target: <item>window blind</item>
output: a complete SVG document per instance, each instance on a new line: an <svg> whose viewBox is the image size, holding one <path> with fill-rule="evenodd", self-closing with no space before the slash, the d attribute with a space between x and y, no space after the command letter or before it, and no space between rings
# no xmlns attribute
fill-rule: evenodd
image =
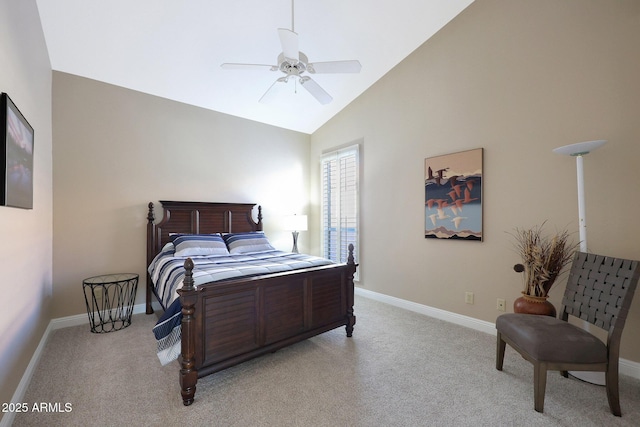
<svg viewBox="0 0 640 427"><path fill-rule="evenodd" d="M323 256L337 262L346 262L348 255L348 244L354 244L354 256L357 260L359 229L358 211L359 159L359 146L355 145L324 154L321 159L322 211L322 244Z"/></svg>

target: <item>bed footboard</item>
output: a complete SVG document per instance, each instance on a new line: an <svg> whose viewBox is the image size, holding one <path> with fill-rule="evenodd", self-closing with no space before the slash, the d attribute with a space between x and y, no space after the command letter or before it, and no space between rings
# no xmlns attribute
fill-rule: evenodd
<svg viewBox="0 0 640 427"><path fill-rule="evenodd" d="M354 288L353 277L357 266L353 258L353 245L350 245L347 263L206 284L194 289L192 276L193 264L189 258L185 263L186 275L183 286L178 292L182 303L182 336L180 382L183 404L187 406L193 403L196 389L197 378L225 369L250 359L279 349L344 325L348 337L352 336L356 319L353 309L354 301Z"/></svg>

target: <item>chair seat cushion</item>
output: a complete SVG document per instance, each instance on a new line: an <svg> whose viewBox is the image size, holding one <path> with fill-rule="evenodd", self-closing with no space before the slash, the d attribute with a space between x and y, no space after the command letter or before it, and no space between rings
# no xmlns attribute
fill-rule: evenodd
<svg viewBox="0 0 640 427"><path fill-rule="evenodd" d="M607 361L607 352L606 345L598 338L586 331L565 321L548 316L514 313L510 313L499 316L496 321L496 328L504 336L509 338L517 346L537 360L547 362L602 363Z"/></svg>

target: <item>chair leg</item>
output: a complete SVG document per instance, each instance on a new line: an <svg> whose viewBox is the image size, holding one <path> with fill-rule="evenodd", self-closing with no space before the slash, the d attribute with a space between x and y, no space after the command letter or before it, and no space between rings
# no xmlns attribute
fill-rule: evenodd
<svg viewBox="0 0 640 427"><path fill-rule="evenodd" d="M613 415L620 417L621 415L621 410L619 396L619 390L618 367L617 363L611 363L605 375L606 383L607 396L610 408Z"/></svg>
<svg viewBox="0 0 640 427"><path fill-rule="evenodd" d="M534 407L536 411L542 413L543 411L546 385L547 373L547 369L545 364L536 362L534 364Z"/></svg>
<svg viewBox="0 0 640 427"><path fill-rule="evenodd" d="M497 334L497 339L496 362L496 369L500 371L502 371L503 367L504 355L505 354L506 342L501 338L501 334L499 331Z"/></svg>

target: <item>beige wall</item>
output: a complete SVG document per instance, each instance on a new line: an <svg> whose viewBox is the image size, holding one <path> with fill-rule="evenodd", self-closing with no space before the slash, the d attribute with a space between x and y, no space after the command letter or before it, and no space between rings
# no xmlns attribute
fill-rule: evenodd
<svg viewBox="0 0 640 427"><path fill-rule="evenodd" d="M505 298L510 306L519 295L521 280L510 268L519 260L508 233L516 227L528 227L546 220L551 229L566 227L577 235L576 167L574 159L551 153L554 147L592 139L608 139L608 145L584 158L589 251L640 260L638 213L640 209L640 119L640 2L633 0L610 1L606 0L476 0L471 6L312 136L311 157L315 158L330 147L362 139L363 177L361 189L361 285L366 289L491 322L501 313L496 310L496 298ZM424 239L424 158L479 147L484 147L484 242L436 241ZM623 337L622 357L640 363L640 297L635 298ZM319 171L316 162L311 162L312 211L317 212ZM551 293L557 307L565 285L564 280ZM475 305L464 304L466 291L475 293ZM319 247L319 236L314 234L313 247Z"/></svg>
<svg viewBox="0 0 640 427"><path fill-rule="evenodd" d="M34 129L34 198L32 211L9 207L0 207L0 233L3 242L0 246L0 293L2 297L0 307L0 401L9 403L50 319L49 308L52 290L52 201L51 75L48 55L36 5L35 0L0 0L0 91L8 94Z"/></svg>
<svg viewBox="0 0 640 427"><path fill-rule="evenodd" d="M82 279L94 275L118 272L135 272L145 279L147 206L149 201L170 200L237 202L254 202L262 205L266 232L273 244L280 249L291 249L292 237L278 226L283 215L306 212L308 201L308 165L310 136L202 109L64 73L53 72L54 158L54 301L52 314L54 318L86 312L82 289ZM138 303L144 300L144 286L138 290ZM301 248L306 249L305 239L301 236ZM158 221L163 214L156 209Z"/></svg>

